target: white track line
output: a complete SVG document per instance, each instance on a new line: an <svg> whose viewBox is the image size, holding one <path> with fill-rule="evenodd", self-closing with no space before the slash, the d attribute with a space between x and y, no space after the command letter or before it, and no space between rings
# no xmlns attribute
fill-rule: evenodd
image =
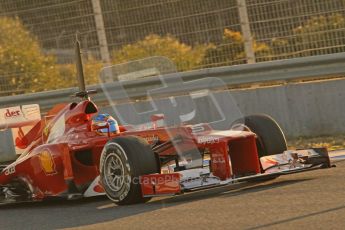
<svg viewBox="0 0 345 230"><path fill-rule="evenodd" d="M341 160L345 159L345 150L338 150L334 151L330 151L329 154L330 158L334 161Z"/></svg>

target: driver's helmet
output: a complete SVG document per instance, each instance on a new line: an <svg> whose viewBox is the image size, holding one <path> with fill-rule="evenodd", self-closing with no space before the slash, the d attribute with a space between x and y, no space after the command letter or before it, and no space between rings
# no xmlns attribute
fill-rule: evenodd
<svg viewBox="0 0 345 230"><path fill-rule="evenodd" d="M110 134L111 133L119 133L119 129L117 121L111 116L109 114L105 113L103 114L99 114L95 117L93 118L92 122L92 126L95 131L101 134L107 134L109 129ZM108 127L104 127L107 126L108 124Z"/></svg>

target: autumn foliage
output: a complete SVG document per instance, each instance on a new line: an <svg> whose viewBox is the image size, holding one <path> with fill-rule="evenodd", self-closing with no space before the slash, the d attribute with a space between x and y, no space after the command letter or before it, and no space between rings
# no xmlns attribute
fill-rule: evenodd
<svg viewBox="0 0 345 230"><path fill-rule="evenodd" d="M0 93L3 94L7 92L17 93L41 91L46 89L46 83L52 78L56 78L58 75L55 66L54 58L43 54L40 48L37 40L22 24L18 19L13 19L2 17L0 21Z"/></svg>
<svg viewBox="0 0 345 230"><path fill-rule="evenodd" d="M176 64L177 70L184 71L194 69L199 66L202 62L205 55L207 49L213 47L213 45L196 45L192 47L181 42L176 38L170 35L164 36L162 37L158 35L152 34L147 36L142 40L132 44L125 45L120 49L113 52L113 63L116 64L140 59L153 56L163 56L168 58Z"/></svg>
<svg viewBox="0 0 345 230"><path fill-rule="evenodd" d="M0 95L10 95L65 88L76 86L76 72L74 64L58 64L54 56L45 54L40 47L38 39L16 18L0 17ZM177 71L185 71L202 68L240 64L246 63L246 57L244 47L244 38L240 32L225 28L221 41L217 43L199 44L190 45L182 42L176 37L169 35L162 36L155 34L151 34L136 42L118 47L111 51L112 57L111 64L117 64L154 56L163 56L169 58L176 66ZM255 56L257 62L285 58L300 57L320 54L320 50L329 53L342 52L341 48L345 42L345 18L339 14L331 14L333 15L313 17L291 31L293 35L286 38L275 38L271 40L259 41L254 36L253 45ZM84 61L84 69L87 84L98 84L99 73L104 64L90 54Z"/></svg>

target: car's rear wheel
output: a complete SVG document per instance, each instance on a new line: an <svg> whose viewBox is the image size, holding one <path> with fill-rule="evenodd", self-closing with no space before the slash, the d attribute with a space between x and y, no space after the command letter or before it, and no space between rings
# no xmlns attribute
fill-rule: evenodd
<svg viewBox="0 0 345 230"><path fill-rule="evenodd" d="M285 136L282 130L276 121L271 117L267 115L263 114L255 115L246 116L242 119L235 122L235 124L243 123L244 127L255 133L257 136L257 145L258 153L259 157L277 154L282 153L287 150L287 146Z"/></svg>
<svg viewBox="0 0 345 230"><path fill-rule="evenodd" d="M140 203L148 201L151 198L146 198L142 197L141 188L139 181L140 175L150 174L158 172L158 166L153 152L149 144L142 138L131 136L126 136L124 137L117 137L108 142L105 146L101 155L100 168L100 178L107 196L114 202L119 205Z"/></svg>

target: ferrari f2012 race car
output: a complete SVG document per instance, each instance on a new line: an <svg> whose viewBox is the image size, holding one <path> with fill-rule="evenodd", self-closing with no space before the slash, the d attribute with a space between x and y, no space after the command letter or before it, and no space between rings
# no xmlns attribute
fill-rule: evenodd
<svg viewBox="0 0 345 230"><path fill-rule="evenodd" d="M215 130L207 123L170 126L162 125L165 116L160 114L153 115L150 128L142 129L132 129L116 124L108 117L103 121L94 119L98 112L98 107L90 100L84 84L77 95L83 99L63 106L57 105L41 120L36 105L6 108L0 116L6 116L0 128L16 128L17 136L15 142L17 147L25 150L14 162L2 166L0 176L0 204L27 201L39 201L54 197L62 197L73 199L107 194L112 201L119 205L146 202L152 197L166 195L175 195L195 190L246 181L271 179L282 175L301 172L313 169L330 167L330 160L326 148L316 148L301 150L287 150L284 134L278 124L268 115L253 115L244 117L243 122L235 122L230 130ZM27 125L34 125L30 130L23 131Z"/></svg>

